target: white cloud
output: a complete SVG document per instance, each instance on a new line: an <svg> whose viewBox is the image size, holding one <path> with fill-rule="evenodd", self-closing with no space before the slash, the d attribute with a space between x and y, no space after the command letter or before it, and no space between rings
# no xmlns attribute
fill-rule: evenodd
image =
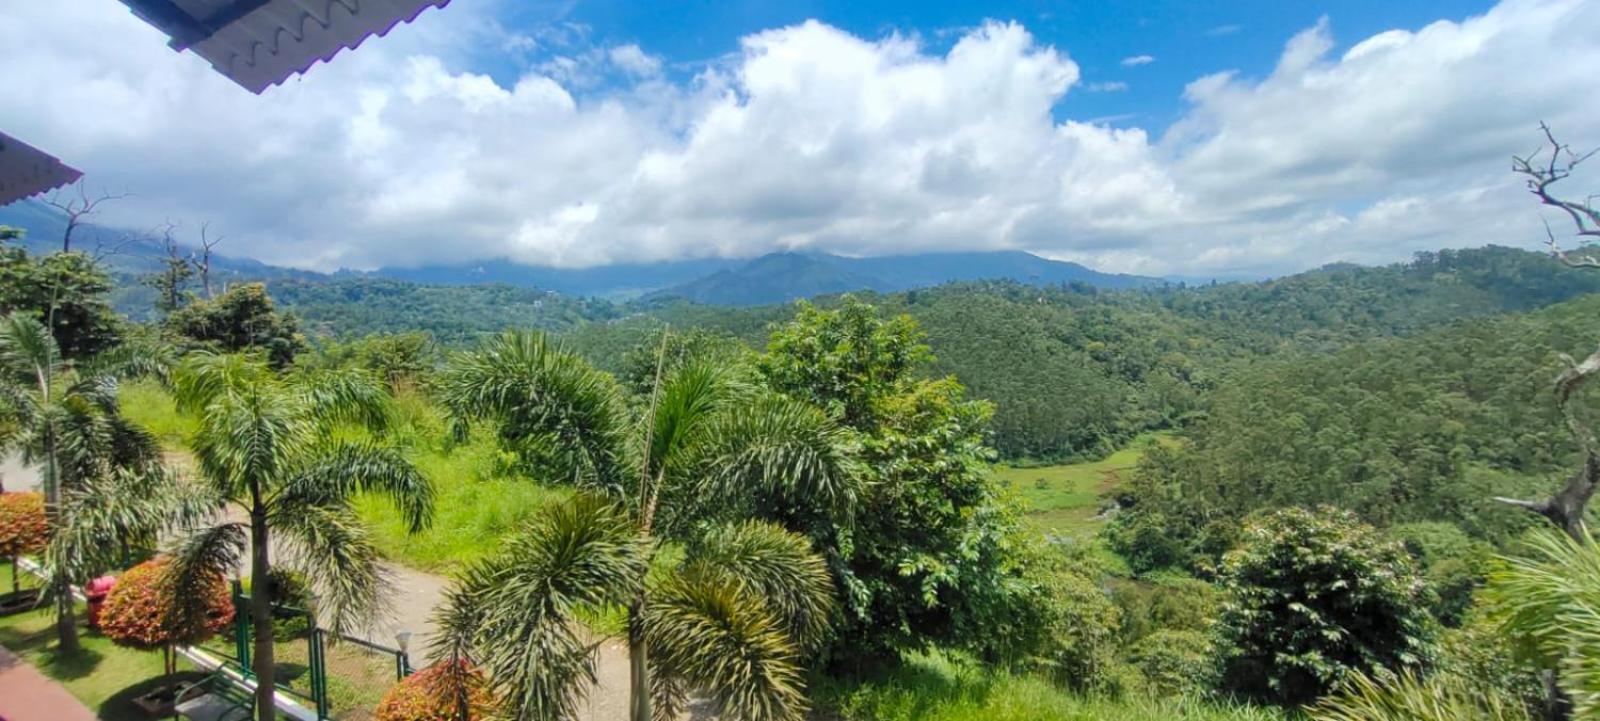
<svg viewBox="0 0 1600 721"><path fill-rule="evenodd" d="M1108 81L1106 82L1099 82L1089 83L1085 85L1085 89L1090 92L1120 92L1127 91L1129 87L1128 83L1120 81Z"/></svg>
<svg viewBox="0 0 1600 721"><path fill-rule="evenodd" d="M632 75L640 77L648 77L658 74L661 68L661 59L645 53L636 43L612 47L609 51L610 60L615 66Z"/></svg>
<svg viewBox="0 0 1600 721"><path fill-rule="evenodd" d="M1232 35L1239 33L1244 27L1238 24L1225 24L1210 28L1204 33L1210 37L1220 37Z"/></svg>
<svg viewBox="0 0 1600 721"><path fill-rule="evenodd" d="M1152 63L1156 60L1153 56L1146 54L1132 56L1121 59L1121 65L1128 67L1135 67Z"/></svg>
<svg viewBox="0 0 1600 721"><path fill-rule="evenodd" d="M257 98L240 91L192 55L171 53L161 36L110 0L21 4L0 18L0 128L69 160L89 173L90 186L133 191L106 219L142 227L168 217L212 221L238 253L306 268L372 267L508 256L531 263L570 265L711 255L749 255L796 246L866 254L935 249L1021 248L1115 270L1188 274L1285 271L1335 260L1388 261L1422 248L1536 241L1538 214L1507 171L1509 155L1532 149L1538 119L1548 120L1579 146L1597 143L1590 121L1600 110L1592 82L1600 63L1600 6L1577 1L1510 0L1480 17L1375 35L1336 55L1330 25L1322 23L1288 41L1276 67L1263 79L1222 72L1193 81L1180 119L1164 134L1054 118L1071 117L1080 69L1064 52L1039 44L1018 24L990 24L969 31L942 55L903 35L869 41L815 22L757 33L686 83L662 79L659 60L636 46L595 47L576 29L561 35L506 32L484 4L452 4ZM514 80L474 72L483 52L508 47L555 52Z"/></svg>

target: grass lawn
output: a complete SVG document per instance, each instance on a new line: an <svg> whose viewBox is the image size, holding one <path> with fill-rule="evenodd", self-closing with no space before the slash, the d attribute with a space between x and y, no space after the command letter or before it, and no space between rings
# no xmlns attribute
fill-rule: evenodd
<svg viewBox="0 0 1600 721"><path fill-rule="evenodd" d="M996 466L995 475L1011 486L1026 508L1029 519L1043 530L1066 535L1084 536L1092 534L1100 524L1095 518L1099 511L1102 497L1120 484L1146 451L1155 444L1172 442L1167 434L1153 433L1139 436L1122 449L1100 460L1081 463L1031 467Z"/></svg>
<svg viewBox="0 0 1600 721"><path fill-rule="evenodd" d="M828 681L815 690L818 707L845 721L1107 721L1287 721L1290 717L1279 710L1240 705L1226 705L1177 697L1106 699L1082 696L1063 689L1045 679L984 669L975 663L960 662L938 654L908 656L900 668L881 676L860 681Z"/></svg>
<svg viewBox="0 0 1600 721"><path fill-rule="evenodd" d="M119 390L119 401L123 415L154 435L166 450L181 449L197 426L195 419L178 413L174 399L154 380L139 380L122 384Z"/></svg>
<svg viewBox="0 0 1600 721"><path fill-rule="evenodd" d="M147 721L149 717L131 702L133 698L163 685L161 654L117 647L101 636L80 628L81 652L73 657L61 657L57 654L53 617L45 610L33 610L0 617L0 644L20 656L47 676L57 681L105 721ZM5 563L0 571L0 588L9 593L12 582L11 564ZM190 678L195 676L185 660L179 659L180 675ZM80 623L83 617L80 605Z"/></svg>

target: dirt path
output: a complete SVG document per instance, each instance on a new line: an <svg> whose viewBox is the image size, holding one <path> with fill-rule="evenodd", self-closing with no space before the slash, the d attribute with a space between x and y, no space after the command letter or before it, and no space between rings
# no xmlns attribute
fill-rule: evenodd
<svg viewBox="0 0 1600 721"><path fill-rule="evenodd" d="M392 564L386 567L396 591L392 611L373 628L368 637L372 642L394 646L397 631L408 630L413 634L410 644L413 663L419 667L428 662L428 649L438 629L430 620L432 612L442 599L449 580L439 576ZM627 648L617 640L608 640L601 645L597 666L598 684L589 695L579 716L582 721L617 721L628 717L629 667Z"/></svg>

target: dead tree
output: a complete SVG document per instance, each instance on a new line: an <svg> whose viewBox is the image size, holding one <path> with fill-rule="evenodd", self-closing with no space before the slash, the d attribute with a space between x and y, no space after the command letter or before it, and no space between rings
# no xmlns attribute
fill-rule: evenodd
<svg viewBox="0 0 1600 721"><path fill-rule="evenodd" d="M1600 370L1600 347L1580 362L1567 355L1560 356L1566 367L1555 380L1553 392L1567 428L1582 453L1582 465L1573 471L1559 490L1546 499L1534 501L1504 498L1498 500L1539 513L1577 540L1585 541L1584 521L1588 504L1600 483L1600 443L1591 424L1580 413L1572 397ZM1513 157L1513 170L1526 178L1527 187L1544 205L1558 209L1569 218L1580 240L1574 252L1562 248L1549 224L1545 225L1550 251L1557 260L1572 268L1600 269L1600 260L1593 252L1600 241L1600 210L1595 207L1593 194L1580 201L1564 199L1552 194L1551 187L1569 177L1579 165L1600 152L1600 148L1580 154L1558 141L1549 127L1541 122L1545 143L1527 157Z"/></svg>
<svg viewBox="0 0 1600 721"><path fill-rule="evenodd" d="M54 192L43 201L65 214L67 221L62 238L62 252L70 252L75 231L84 223L84 219L96 212L103 203L126 197L126 193L114 195L103 191L98 197L90 197L81 179L69 190Z"/></svg>
<svg viewBox="0 0 1600 721"><path fill-rule="evenodd" d="M211 280L210 276L214 247L223 241L224 237L219 235L214 239L208 238L209 221L201 224L201 243L200 254L198 258L191 257L191 261L200 276L203 290L206 299L210 301L213 297Z"/></svg>

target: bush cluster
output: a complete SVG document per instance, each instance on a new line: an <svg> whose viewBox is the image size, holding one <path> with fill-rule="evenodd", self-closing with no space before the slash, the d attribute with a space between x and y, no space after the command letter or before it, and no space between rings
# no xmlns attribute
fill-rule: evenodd
<svg viewBox="0 0 1600 721"><path fill-rule="evenodd" d="M1274 511L1246 525L1241 546L1225 556L1219 581L1227 595L1219 622L1232 648L1224 680L1233 691L1276 702L1301 705L1324 695L1353 674L1419 669L1434 656L1434 622L1429 612L1431 596L1412 559L1399 543L1388 541L1349 512L1327 507L1313 511L1295 508Z"/></svg>
<svg viewBox="0 0 1600 721"><path fill-rule="evenodd" d="M48 539L48 525L43 495L36 492L0 492L0 556L13 557L42 551Z"/></svg>
<svg viewBox="0 0 1600 721"><path fill-rule="evenodd" d="M488 718L492 710L492 700L482 673L463 662L446 662L434 664L396 683L385 693L374 714L374 721L475 721ZM456 668L465 672L461 677L467 683L468 719L461 720L452 700L451 677Z"/></svg>
<svg viewBox="0 0 1600 721"><path fill-rule="evenodd" d="M193 605L179 605L166 559L160 558L137 565L121 575L107 597L100 616L101 633L118 645L147 650L159 649L174 645L189 645L201 642L228 627L234 617L234 608L227 582L220 575L205 585L203 596Z"/></svg>

